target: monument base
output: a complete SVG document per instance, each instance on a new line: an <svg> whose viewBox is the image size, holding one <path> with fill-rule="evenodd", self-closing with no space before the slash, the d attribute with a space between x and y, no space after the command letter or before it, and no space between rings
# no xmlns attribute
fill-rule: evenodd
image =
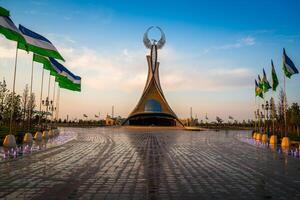
<svg viewBox="0 0 300 200"><path fill-rule="evenodd" d="M130 117L125 124L125 125L142 126L181 126L179 122L177 122L177 119L170 115L163 113L144 113L140 114L137 114Z"/></svg>

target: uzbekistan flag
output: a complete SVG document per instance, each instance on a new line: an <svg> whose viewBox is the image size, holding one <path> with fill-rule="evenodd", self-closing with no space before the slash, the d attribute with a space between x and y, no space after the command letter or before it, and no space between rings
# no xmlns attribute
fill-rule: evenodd
<svg viewBox="0 0 300 200"><path fill-rule="evenodd" d="M56 76L57 83L58 81L61 88L72 90L75 91L81 91L81 77L75 75L71 72L65 67L54 59L53 58L49 58L50 61L53 67L54 65L60 71L59 76Z"/></svg>
<svg viewBox="0 0 300 200"><path fill-rule="evenodd" d="M33 60L36 62L43 64L43 68L50 71L50 74L55 77L56 82L58 82L59 86L62 88L74 91L81 91L81 78L78 76L76 76L68 70L62 65L55 60L51 58L49 58L36 54L33 55ZM71 75L75 77L72 79L68 77L71 77ZM65 74L69 73L69 76ZM72 80L75 79L77 80Z"/></svg>
<svg viewBox="0 0 300 200"><path fill-rule="evenodd" d="M268 80L267 81L267 77L264 68L263 71L263 75L262 84L262 88L264 93L268 92L269 89L271 89L271 87Z"/></svg>
<svg viewBox="0 0 300 200"><path fill-rule="evenodd" d="M297 69L292 61L286 54L285 49L283 49L283 70L286 77L290 78L293 74L297 74L299 73Z"/></svg>
<svg viewBox="0 0 300 200"><path fill-rule="evenodd" d="M263 91L258 85L257 80L255 80L255 95L260 97L263 98Z"/></svg>
<svg viewBox="0 0 300 200"><path fill-rule="evenodd" d="M259 74L258 77L258 87L262 89L263 89L263 83L261 78Z"/></svg>
<svg viewBox="0 0 300 200"><path fill-rule="evenodd" d="M55 76L59 76L61 72L57 67L53 66L48 58L37 54L33 54L33 61L43 64L43 68L47 70L49 70L51 75L57 77Z"/></svg>
<svg viewBox="0 0 300 200"><path fill-rule="evenodd" d="M11 19L10 20L10 15L9 11L2 7L0 7L0 33L4 35L7 39L23 43L26 43L24 38L19 30L15 25Z"/></svg>
<svg viewBox="0 0 300 200"><path fill-rule="evenodd" d="M53 44L46 38L41 35L30 30L21 25L19 25L19 29L23 35L26 41L26 44L20 43L18 44L18 48L21 49L28 51L30 51L34 53L39 54L43 56L59 59L64 61L63 57L60 54Z"/></svg>
<svg viewBox="0 0 300 200"><path fill-rule="evenodd" d="M273 91L276 91L276 89L279 83L277 75L275 69L274 65L272 60L271 59L272 73L272 87Z"/></svg>

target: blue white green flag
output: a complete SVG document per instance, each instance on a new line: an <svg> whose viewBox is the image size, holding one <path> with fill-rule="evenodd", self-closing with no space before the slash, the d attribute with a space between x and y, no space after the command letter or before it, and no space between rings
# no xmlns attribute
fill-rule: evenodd
<svg viewBox="0 0 300 200"><path fill-rule="evenodd" d="M269 89L271 89L271 87L268 80L267 81L267 77L264 68L263 71L263 75L262 84L262 88L264 93L268 92Z"/></svg>
<svg viewBox="0 0 300 200"><path fill-rule="evenodd" d="M81 77L76 75L75 75L71 72L64 66L60 63L55 60L56 59L49 58L50 61L52 65L56 67L60 72L60 76L57 76L56 79L59 84L60 87L63 88L75 91L81 91Z"/></svg>
<svg viewBox="0 0 300 200"><path fill-rule="evenodd" d="M37 54L34 54L33 59L36 62L43 64L44 69L49 70L51 75L56 77L55 78L56 82L58 82L58 85L62 88L74 91L81 91L81 79L80 77L75 75L72 73L65 67L52 58L48 58Z"/></svg>
<svg viewBox="0 0 300 200"><path fill-rule="evenodd" d="M285 49L283 49L283 70L286 77L290 78L293 74L297 74L299 73L298 70L292 61L287 55L285 51Z"/></svg>
<svg viewBox="0 0 300 200"><path fill-rule="evenodd" d="M258 77L258 87L262 89L263 89L263 83L261 78L259 74Z"/></svg>
<svg viewBox="0 0 300 200"><path fill-rule="evenodd" d="M48 57L59 59L64 61L63 57L60 54L56 48L48 39L41 35L37 33L32 31L21 25L19 25L19 29L23 35L26 41L26 44L22 43L20 43L18 44L18 48L21 49L28 51L30 51L37 54Z"/></svg>
<svg viewBox="0 0 300 200"><path fill-rule="evenodd" d="M272 60L271 59L272 73L272 87L273 91L276 91L276 89L279 83L277 75L275 69L274 65Z"/></svg>
<svg viewBox="0 0 300 200"><path fill-rule="evenodd" d="M259 86L257 82L257 80L255 80L255 95L260 97L263 98L263 91Z"/></svg>
<svg viewBox="0 0 300 200"><path fill-rule="evenodd" d="M2 7L0 7L0 34L3 34L7 39L15 41L22 43L25 43L25 40L21 33L10 18L10 14L9 11Z"/></svg>

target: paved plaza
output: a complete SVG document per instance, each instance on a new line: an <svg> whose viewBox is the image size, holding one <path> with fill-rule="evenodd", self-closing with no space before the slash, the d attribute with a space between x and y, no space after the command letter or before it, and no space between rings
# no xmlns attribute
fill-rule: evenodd
<svg viewBox="0 0 300 200"><path fill-rule="evenodd" d="M25 156L16 160L5 161L0 163L0 199L7 199L141 199L300 199L300 159L275 152L269 149L259 148L243 142L238 138L250 135L250 131L202 131L202 132L155 128L94 128L88 129L72 128L63 130L77 132L77 139L60 146L55 147Z"/></svg>

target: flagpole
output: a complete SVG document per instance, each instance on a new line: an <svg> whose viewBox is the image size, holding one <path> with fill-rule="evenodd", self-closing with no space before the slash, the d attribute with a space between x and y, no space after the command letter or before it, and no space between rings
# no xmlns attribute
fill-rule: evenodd
<svg viewBox="0 0 300 200"><path fill-rule="evenodd" d="M56 118L58 121L59 113L59 108L60 94L60 87L58 86L57 98L56 105Z"/></svg>
<svg viewBox="0 0 300 200"><path fill-rule="evenodd" d="M43 86L44 72L44 67L42 70L42 75L41 86L40 99L39 112L40 112L39 123L38 123L40 126L42 114L42 100L43 90Z"/></svg>
<svg viewBox="0 0 300 200"><path fill-rule="evenodd" d="M33 81L34 62L33 58L32 60L32 64L31 75L30 92L30 101L32 101L32 98L31 100L32 96ZM31 113L32 115L31 111L31 108L29 108L28 121L28 131L30 130L31 122Z"/></svg>
<svg viewBox="0 0 300 200"><path fill-rule="evenodd" d="M9 133L11 136L12 132L12 127L13 119L14 107L14 103L15 87L16 77L17 63L18 51L18 47L16 48L15 63L14 69L13 82L13 90L11 104L12 102L11 107L10 120Z"/></svg>
<svg viewBox="0 0 300 200"><path fill-rule="evenodd" d="M274 113L275 109L275 103L274 94L274 90L272 90L272 100L273 98L272 102L273 106L272 104L272 124L273 134L271 135L275 135L275 119L274 121L275 115L275 111Z"/></svg>
<svg viewBox="0 0 300 200"><path fill-rule="evenodd" d="M286 111L287 113L287 107L286 109L287 104L286 91L286 79L284 74L284 117L285 131L285 137L287 137L287 115Z"/></svg>
<svg viewBox="0 0 300 200"><path fill-rule="evenodd" d="M51 111L52 115L52 122L54 118L53 114L54 112L54 107L53 109L54 104L55 100L54 102L55 96L55 91L56 93L55 87L56 89L56 83L54 79L53 93L53 98Z"/></svg>
<svg viewBox="0 0 300 200"><path fill-rule="evenodd" d="M255 116L255 122L254 120L255 124L255 129L254 127L256 133L257 131L257 122L256 118L257 120L257 115L255 113L256 113L257 101L256 95L255 97L255 107L254 105L255 109L254 112Z"/></svg>
<svg viewBox="0 0 300 200"><path fill-rule="evenodd" d="M261 120L260 107L260 99L258 102L258 111L257 109L258 113L258 130L261 135Z"/></svg>
<svg viewBox="0 0 300 200"><path fill-rule="evenodd" d="M50 93L50 87L51 77L51 73L49 73L48 89L48 92L46 100L46 113L47 111L46 116L46 128L47 130L48 121L47 123L48 118L49 106L50 101L49 97Z"/></svg>

